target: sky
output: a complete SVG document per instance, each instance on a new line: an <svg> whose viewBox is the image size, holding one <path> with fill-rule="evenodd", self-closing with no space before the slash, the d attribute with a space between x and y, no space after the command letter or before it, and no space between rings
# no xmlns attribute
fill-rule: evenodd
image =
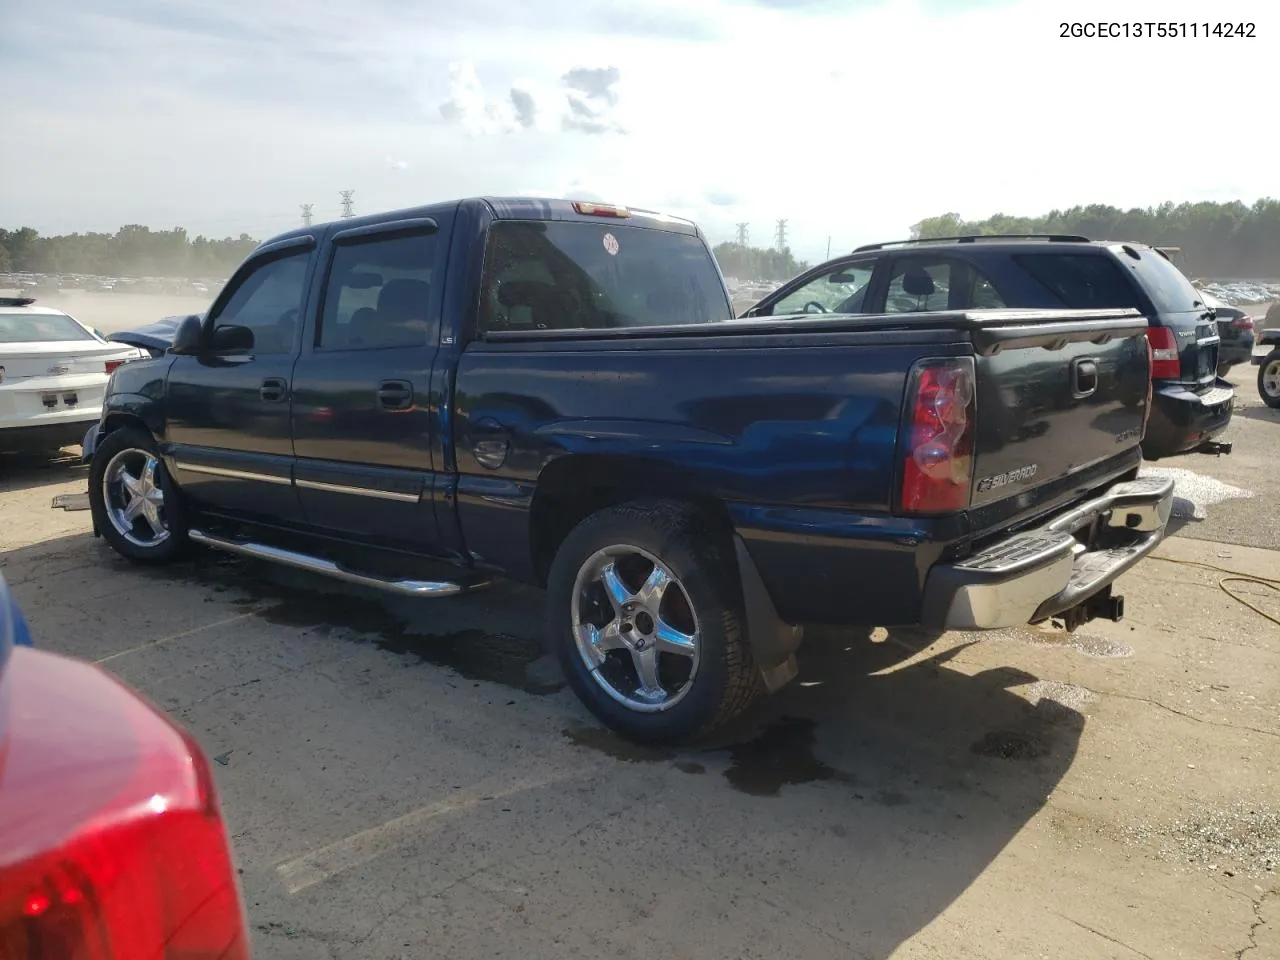
<svg viewBox="0 0 1280 960"><path fill-rule="evenodd" d="M1260 0L1226 0L1210 5L1173 0L623 0L362 0L4 0L0 47L0 227L32 226L44 233L111 231L128 222L222 237L246 232L261 239L298 225L305 202L322 221L341 214L339 190L350 189L357 214L488 193L600 199L692 217L714 241L729 239L742 221L755 245L771 245L780 218L796 256L813 261L863 242L900 238L921 218L954 211L971 220L997 213L1032 215L1079 203L1150 206L1165 201L1244 200L1280 195L1275 148L1280 12ZM1129 22L1203 23L1206 16L1255 25L1253 38L1061 38L1062 22Z"/></svg>

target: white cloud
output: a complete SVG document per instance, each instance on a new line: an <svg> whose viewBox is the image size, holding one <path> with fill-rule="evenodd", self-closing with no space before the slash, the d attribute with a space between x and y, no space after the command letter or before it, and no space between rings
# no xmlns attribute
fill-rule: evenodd
<svg viewBox="0 0 1280 960"><path fill-rule="evenodd" d="M89 0L9 0L0 88L24 90L5 105L6 140L24 147L0 152L4 227L28 223L44 231L113 229L122 223L186 224L192 231L269 233L292 225L299 202L316 202L316 217L336 216L338 189L356 189L357 212L536 186L692 216L717 240L746 220L759 243L784 216L797 254L812 260L860 242L904 236L913 221L952 209L972 218L1097 202L1129 206L1198 199L1252 199L1277 189L1268 146L1278 40L1262 0L1236 0L1221 16L1258 23L1256 39L1060 39L1060 21L1113 22L1121 15L1100 0L1080 0L1069 8L1048 0L894 0L783 6L749 0L653 1L639 14L621 0L549 0L535 9L511 0L478 0L468 8L428 0L410 9L386 0L314 15L305 0L133 0L117 14ZM1185 0L1129 0L1122 10L1126 21L1204 22L1204 7Z"/></svg>

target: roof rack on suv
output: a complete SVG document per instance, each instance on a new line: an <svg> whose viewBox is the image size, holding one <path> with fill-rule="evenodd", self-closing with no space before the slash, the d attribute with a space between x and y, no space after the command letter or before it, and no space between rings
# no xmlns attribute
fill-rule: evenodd
<svg viewBox="0 0 1280 960"><path fill-rule="evenodd" d="M37 301L35 297L0 297L0 306L9 307L20 307L29 305Z"/></svg>
<svg viewBox="0 0 1280 960"><path fill-rule="evenodd" d="M982 241L1027 240L1040 240L1050 242L1092 242L1086 237L1077 235L1041 234L997 234L995 235L969 235L949 237L912 239L869 244L856 247L853 253L884 249L888 247L935 243L970 243Z"/></svg>

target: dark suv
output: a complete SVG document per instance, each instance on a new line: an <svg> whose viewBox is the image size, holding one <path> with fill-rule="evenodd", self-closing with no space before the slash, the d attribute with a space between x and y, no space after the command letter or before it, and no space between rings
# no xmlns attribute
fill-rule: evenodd
<svg viewBox="0 0 1280 960"><path fill-rule="evenodd" d="M1217 440L1230 424L1235 388L1218 377L1219 337L1212 308L1164 253L1145 244L1096 241L1077 236L1031 236L978 236L871 244L820 265L790 281L744 312L742 318L825 313L882 314L1010 308L1138 309L1148 318L1148 339L1153 351L1153 404L1142 448L1148 461L1192 451L1228 453L1231 445Z"/></svg>

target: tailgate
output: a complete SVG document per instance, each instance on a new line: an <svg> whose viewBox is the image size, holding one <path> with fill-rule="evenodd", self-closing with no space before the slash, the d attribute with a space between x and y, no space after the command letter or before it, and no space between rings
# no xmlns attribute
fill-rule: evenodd
<svg viewBox="0 0 1280 960"><path fill-rule="evenodd" d="M1145 335L1147 320L1135 310L1117 311L1055 311L1043 314L972 315L977 379L976 429L974 450L972 507L979 507L1049 485L1140 445L1148 401L1149 365Z"/></svg>

